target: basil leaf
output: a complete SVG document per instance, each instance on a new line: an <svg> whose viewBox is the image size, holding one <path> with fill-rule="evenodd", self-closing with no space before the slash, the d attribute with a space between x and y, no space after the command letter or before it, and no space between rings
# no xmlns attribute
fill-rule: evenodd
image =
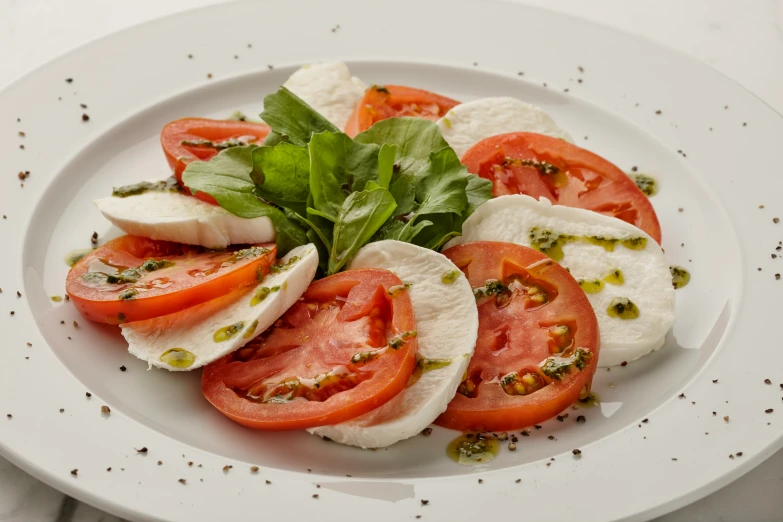
<svg viewBox="0 0 783 522"><path fill-rule="evenodd" d="M260 118L270 126L274 134L279 135L273 138L271 133L265 141L264 145L273 145L281 139L288 141L296 145L306 145L314 133L329 132L340 132L335 126L292 92L285 87L281 87L276 93L268 95L264 98L264 111L260 114Z"/></svg>
<svg viewBox="0 0 783 522"><path fill-rule="evenodd" d="M254 170L250 174L251 179L257 184L256 193L265 199L285 208L290 209L301 215L305 214L306 205L309 193L309 157L307 149L287 142L283 142L273 147L265 146L255 149L253 153Z"/></svg>
<svg viewBox="0 0 783 522"><path fill-rule="evenodd" d="M336 273L347 263L360 247L364 245L392 215L396 207L394 199L389 191L381 187L351 193L345 200L340 210L333 232L333 244L328 263L328 275Z"/></svg>
<svg viewBox="0 0 783 522"><path fill-rule="evenodd" d="M268 217L272 222L276 232L278 255L283 255L293 248L308 242L304 229L290 219L279 209L259 199L255 193L255 185L250 177L253 167L253 152L258 146L249 145L225 149L208 161L195 161L188 164L183 174L183 183L194 193L203 192L212 196L220 206L235 215L245 218Z"/></svg>
<svg viewBox="0 0 783 522"><path fill-rule="evenodd" d="M343 133L322 132L313 136L308 146L310 161L310 189L313 199L313 208L331 221L336 221L342 205L350 193L363 190L368 181L374 181L380 185L385 182L387 187L391 176L392 163L389 161L391 156L389 147L384 153L383 164L384 173L379 171L379 158L381 147L374 144L367 145L356 143Z"/></svg>

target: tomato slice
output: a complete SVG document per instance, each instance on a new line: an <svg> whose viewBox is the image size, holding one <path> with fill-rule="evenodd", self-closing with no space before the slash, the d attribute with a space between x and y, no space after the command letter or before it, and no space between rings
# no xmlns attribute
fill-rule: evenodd
<svg viewBox="0 0 783 522"><path fill-rule="evenodd" d="M364 96L356 106L346 125L345 133L352 137L368 129L376 122L393 117L413 117L437 120L460 102L428 91L404 86L388 85L384 86L373 86L367 89Z"/></svg>
<svg viewBox="0 0 783 522"><path fill-rule="evenodd" d="M391 272L379 269L360 269L339 273L312 283L302 298L270 328L245 347L205 367L202 378L202 390L208 401L229 418L251 428L269 430L303 429L346 421L380 406L402 391L413 371L417 349L416 326L412 305L408 293L388 292L391 287L402 287L403 283Z"/></svg>
<svg viewBox="0 0 783 522"><path fill-rule="evenodd" d="M479 314L479 330L476 348L458 392L445 411L435 422L441 426L466 431L495 431L516 429L537 424L558 414L578 399L582 390L588 390L597 365L599 350L599 336L597 320L589 301L574 278L563 268L543 254L529 248L508 243L490 242L470 242L450 248L442 252L465 273L476 295Z"/></svg>
<svg viewBox="0 0 783 522"><path fill-rule="evenodd" d="M657 241L661 243L661 231L657 216L647 197L623 171L600 156L560 139L533 133L520 132L494 136L481 141L466 152L461 161L469 171L493 182L493 194L497 196L509 194L524 194L537 198L544 197L556 204L587 209L624 220L643 230Z"/></svg>
<svg viewBox="0 0 783 522"><path fill-rule="evenodd" d="M207 161L214 156L221 150L235 144L261 143L271 130L268 125L264 124L230 120L216 120L200 118L186 118L173 121L163 127L160 138L162 147L167 160L178 182L182 185L182 175L188 163L195 160ZM197 198L210 203L217 204L213 197L204 193L197 193Z"/></svg>
<svg viewBox="0 0 783 522"><path fill-rule="evenodd" d="M94 321L115 324L142 320L170 314L215 298L256 282L266 274L276 258L276 247L274 243L256 245L244 248L232 247L226 250L213 251L198 247L134 236L125 235L108 242L79 261L69 272L66 283L66 291L84 317Z"/></svg>

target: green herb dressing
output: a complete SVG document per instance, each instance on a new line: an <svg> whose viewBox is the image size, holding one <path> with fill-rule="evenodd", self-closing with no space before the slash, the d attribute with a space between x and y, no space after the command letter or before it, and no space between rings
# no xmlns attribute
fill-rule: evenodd
<svg viewBox="0 0 783 522"><path fill-rule="evenodd" d="M66 264L70 267L72 267L79 261L94 250L87 248L89 249L78 249L70 251L64 256L64 260Z"/></svg>
<svg viewBox="0 0 783 522"><path fill-rule="evenodd" d="M441 282L444 284L451 284L455 282L458 278L461 272L458 270L451 270L444 272L441 276Z"/></svg>
<svg viewBox="0 0 783 522"><path fill-rule="evenodd" d="M485 464L493 460L498 454L500 445L498 441L481 433L463 433L448 444L446 451L448 457L458 464L472 466L474 465Z"/></svg>
<svg viewBox="0 0 783 522"><path fill-rule="evenodd" d="M568 242L577 241L583 241L603 248L609 252L613 252L616 246L619 244L631 250L643 250L646 246L647 242L647 238L643 237L634 237L623 239L600 236L578 236L557 234L549 230L541 229L537 227L530 228L528 236L531 244L531 247L547 255L555 261L560 261L564 258L563 248Z"/></svg>
<svg viewBox="0 0 783 522"><path fill-rule="evenodd" d="M633 173L628 175L634 180L636 185L646 196L651 197L658 193L659 188L658 183L652 176L640 173Z"/></svg>
<svg viewBox="0 0 783 522"><path fill-rule="evenodd" d="M625 320L629 320L638 318L640 311L637 306L630 299L623 297L614 297L607 308L607 312L609 316L619 318Z"/></svg>
<svg viewBox="0 0 783 522"><path fill-rule="evenodd" d="M112 192L112 196L122 198L139 195L149 192L181 192L180 186L175 177L171 177L167 179L153 182L148 181L144 181L137 183L113 188Z"/></svg>
<svg viewBox="0 0 783 522"><path fill-rule="evenodd" d="M685 287L690 282L691 276L689 272L685 268L678 266L670 266L670 270L672 277L672 284L675 289L679 289Z"/></svg>
<svg viewBox="0 0 783 522"><path fill-rule="evenodd" d="M173 367L183 369L188 368L193 365L197 357L193 353L182 348L171 348L162 354L159 359L162 362Z"/></svg>
<svg viewBox="0 0 783 522"><path fill-rule="evenodd" d="M240 321L233 324L219 329L213 334L213 338L214 342L221 342L226 341L230 339L238 333L244 328L245 323L244 321Z"/></svg>
<svg viewBox="0 0 783 522"><path fill-rule="evenodd" d="M247 329L243 335L243 339L248 339L252 338L258 325L258 320L254 320Z"/></svg>

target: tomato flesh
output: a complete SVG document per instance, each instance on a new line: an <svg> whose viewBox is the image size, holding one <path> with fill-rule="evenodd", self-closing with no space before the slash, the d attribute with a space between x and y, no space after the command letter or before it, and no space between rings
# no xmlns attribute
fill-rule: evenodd
<svg viewBox="0 0 783 522"><path fill-rule="evenodd" d="M196 160L207 161L217 154L224 148L234 144L261 143L271 130L268 125L264 124L230 120L216 120L200 118L185 118L168 123L162 130L160 140L166 158L178 182L189 194L190 192L182 183L182 175L188 163ZM212 196L200 192L194 197L213 204L217 204Z"/></svg>
<svg viewBox="0 0 783 522"><path fill-rule="evenodd" d="M388 85L384 86L373 86L367 89L364 96L356 106L346 125L345 133L352 137L368 129L376 122L393 117L413 117L437 120L460 102L428 91L404 86Z"/></svg>
<svg viewBox="0 0 783 522"><path fill-rule="evenodd" d="M207 366L202 377L202 390L208 401L229 418L251 428L269 430L304 429L346 421L380 406L402 391L414 368L417 348L416 325L409 296L405 292L394 297L389 295L389 288L403 284L398 277L389 271L377 269L362 269L344 272L313 282L301 299L288 310L274 325L245 347Z"/></svg>
<svg viewBox="0 0 783 522"><path fill-rule="evenodd" d="M597 365L599 349L599 335L597 321L590 303L574 278L563 268L543 254L529 248L508 243L488 242L472 242L449 248L442 253L462 269L478 297L479 323L478 341L463 381L446 411L436 421L437 425L467 431L495 431L517 429L537 424L560 413L578 399L583 390L588 390Z"/></svg>
<svg viewBox="0 0 783 522"><path fill-rule="evenodd" d="M494 136L481 141L466 152L461 161L469 171L493 182L493 195L525 194L537 199L543 197L556 204L586 209L623 220L643 230L660 244L661 230L657 216L647 197L623 171L600 156L560 139L533 133L520 132Z"/></svg>
<svg viewBox="0 0 783 522"><path fill-rule="evenodd" d="M127 235L108 242L79 261L69 272L66 283L67 293L82 315L90 320L112 324L137 321L170 314L215 298L256 282L266 274L276 258L276 246L272 243L242 248L233 246L226 250L212 251L199 247Z"/></svg>

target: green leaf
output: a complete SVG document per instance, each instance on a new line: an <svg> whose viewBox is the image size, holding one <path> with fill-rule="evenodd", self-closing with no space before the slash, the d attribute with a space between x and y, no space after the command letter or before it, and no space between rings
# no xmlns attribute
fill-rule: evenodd
<svg viewBox="0 0 783 522"><path fill-rule="evenodd" d="M433 214L420 216L420 221L427 221L431 224L411 239L411 242L420 246L431 249L436 250L451 238L461 235L461 225L462 221L459 215L451 213L445 214Z"/></svg>
<svg viewBox="0 0 783 522"><path fill-rule="evenodd" d="M257 184L256 193L266 200L282 207L290 209L301 215L305 214L305 210L309 192L309 157L307 148L283 142L273 147L265 146L257 148L253 152L254 169L249 176Z"/></svg>
<svg viewBox="0 0 783 522"><path fill-rule="evenodd" d="M308 242L304 229L290 219L279 209L259 199L255 193L255 185L249 176L253 168L253 152L258 146L249 145L225 149L208 161L195 161L189 164L183 173L183 183L194 193L203 192L212 196L220 206L235 215L245 218L268 217L272 221L277 237L278 255L283 255L293 248Z"/></svg>
<svg viewBox="0 0 783 522"><path fill-rule="evenodd" d="M492 190L493 186L492 182L477 175L469 175L466 192L468 203L466 211L462 216L464 219L471 215L479 205L493 198Z"/></svg>
<svg viewBox="0 0 783 522"><path fill-rule="evenodd" d="M387 144L383 144L380 149L378 156L378 184L383 188L389 189L390 184L393 176L397 145Z"/></svg>
<svg viewBox="0 0 783 522"><path fill-rule="evenodd" d="M268 95L264 98L264 111L259 115L271 128L274 134L279 135L273 138L271 133L265 141L264 145L275 145L281 138L295 145L306 145L314 133L329 132L340 132L335 126L301 99L285 87L281 87L276 93Z"/></svg>
<svg viewBox="0 0 783 522"><path fill-rule="evenodd" d="M460 162L455 152L450 147L431 154L429 167L427 175L420 178L416 188L416 199L421 202L416 214L446 213L450 212L460 214L467 208L468 204L466 189L469 177L472 176Z"/></svg>
<svg viewBox="0 0 783 522"><path fill-rule="evenodd" d="M351 193L343 204L334 227L333 238L333 244L329 259L328 270L329 275L336 273L347 263L359 248L365 244L392 215L396 207L396 203L390 192L383 188L379 187L368 190Z"/></svg>
<svg viewBox="0 0 783 522"><path fill-rule="evenodd" d="M373 144L368 145L356 143L343 133L322 132L313 136L308 146L310 161L310 188L313 198L313 208L331 221L336 221L343 203L350 193L363 190L368 181L374 181L383 187L384 180L387 186L391 176L388 172L379 173L379 158L381 147ZM384 169L389 169L388 165L390 154L388 148L384 153Z"/></svg>
<svg viewBox="0 0 783 522"><path fill-rule="evenodd" d="M412 174L415 178L426 174L429 166L431 153L450 147L443 138L439 127L433 121L417 118L390 118L376 123L369 129L357 135L354 140L360 143L368 143L397 145L395 160L398 164L398 174Z"/></svg>
<svg viewBox="0 0 783 522"><path fill-rule="evenodd" d="M409 174L405 174L399 176L395 181L391 183L389 189L396 201L398 206L395 212L397 216L408 214L413 211L416 207L415 199L416 195L415 178Z"/></svg>

